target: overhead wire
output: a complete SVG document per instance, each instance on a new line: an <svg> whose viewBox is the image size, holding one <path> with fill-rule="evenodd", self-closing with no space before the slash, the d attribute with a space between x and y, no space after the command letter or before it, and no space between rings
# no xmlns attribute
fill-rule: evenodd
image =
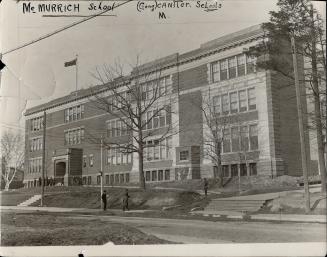
<svg viewBox="0 0 327 257"><path fill-rule="evenodd" d="M93 15L91 15L85 18L78 21L65 26L50 33L44 35L36 39L29 42L23 44L19 46L3 52L2 55L2 56L13 52L28 46L36 43L52 36L71 28L80 24L87 21L106 13L109 11L112 11L109 8L105 10ZM116 5L115 8L116 9L134 0L127 0L123 2Z"/></svg>

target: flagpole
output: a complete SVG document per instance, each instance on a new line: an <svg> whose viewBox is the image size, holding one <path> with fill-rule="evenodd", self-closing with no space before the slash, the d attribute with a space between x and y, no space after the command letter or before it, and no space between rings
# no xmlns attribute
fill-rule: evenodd
<svg viewBox="0 0 327 257"><path fill-rule="evenodd" d="M75 78L76 84L76 92L75 93L77 97L78 80L78 56L76 53L76 80Z"/></svg>

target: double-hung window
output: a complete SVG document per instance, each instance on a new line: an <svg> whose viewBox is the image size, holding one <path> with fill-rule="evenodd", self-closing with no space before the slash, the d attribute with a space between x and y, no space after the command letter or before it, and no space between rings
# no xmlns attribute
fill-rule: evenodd
<svg viewBox="0 0 327 257"><path fill-rule="evenodd" d="M250 125L249 130L250 142L250 146L251 150L257 150L258 148L258 135L257 126L255 123L254 125Z"/></svg>
<svg viewBox="0 0 327 257"><path fill-rule="evenodd" d="M245 55L243 54L239 55L237 57L237 70L238 76L242 76L245 75Z"/></svg>
<svg viewBox="0 0 327 257"><path fill-rule="evenodd" d="M219 115L221 111L221 96L214 96L213 99L213 111L214 113Z"/></svg>
<svg viewBox="0 0 327 257"><path fill-rule="evenodd" d="M237 113L238 111L238 101L237 92L234 92L230 93L230 109L231 113Z"/></svg>
<svg viewBox="0 0 327 257"><path fill-rule="evenodd" d="M230 129L228 128L226 129L224 129L223 134L223 152L226 153L231 152L230 135Z"/></svg>
<svg viewBox="0 0 327 257"><path fill-rule="evenodd" d="M228 60L226 59L222 60L220 62L220 78L221 82L223 80L227 80L228 78Z"/></svg>
<svg viewBox="0 0 327 257"><path fill-rule="evenodd" d="M239 111L242 112L247 111L247 97L246 90L241 90L237 93L239 93Z"/></svg>
<svg viewBox="0 0 327 257"><path fill-rule="evenodd" d="M220 80L219 73L220 66L219 65L219 61L212 63L211 67L212 77L212 82L216 82Z"/></svg>
<svg viewBox="0 0 327 257"><path fill-rule="evenodd" d="M152 129L152 120L153 122L152 117L153 119L152 115L153 117L153 112L152 111L148 111L147 114L147 129Z"/></svg>
<svg viewBox="0 0 327 257"><path fill-rule="evenodd" d="M248 126L241 126L240 130L241 140L241 150L244 151L248 151L249 149L249 143Z"/></svg>
<svg viewBox="0 0 327 257"><path fill-rule="evenodd" d="M239 128L237 127L233 127L231 128L232 142L232 152L238 152L240 150L239 145Z"/></svg>
<svg viewBox="0 0 327 257"><path fill-rule="evenodd" d="M229 113L229 98L228 94L224 94L223 96L222 94L222 112L224 115Z"/></svg>
<svg viewBox="0 0 327 257"><path fill-rule="evenodd" d="M247 74L249 74L255 72L255 58L251 56L246 56L246 62L247 62L246 66L247 70Z"/></svg>
<svg viewBox="0 0 327 257"><path fill-rule="evenodd" d="M230 79L235 78L237 74L236 73L236 58L235 56L228 59L229 80Z"/></svg>
<svg viewBox="0 0 327 257"><path fill-rule="evenodd" d="M255 89L253 88L249 88L248 91L248 102L249 110L255 110L256 108L256 102Z"/></svg>

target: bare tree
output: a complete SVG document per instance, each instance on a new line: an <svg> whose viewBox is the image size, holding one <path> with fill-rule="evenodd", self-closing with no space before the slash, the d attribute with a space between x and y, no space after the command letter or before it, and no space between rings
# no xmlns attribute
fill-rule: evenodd
<svg viewBox="0 0 327 257"><path fill-rule="evenodd" d="M233 113L229 105L229 97L227 94L219 95L213 94L209 91L204 94L202 103L200 106L203 114L204 134L204 142L203 140L204 149L203 153L206 158L210 159L216 168L214 171L214 177L219 179L219 186L224 187L223 176L222 163L223 158L222 153L232 153L237 155L240 164L248 165L248 152L257 149L259 143L250 135L257 135L257 124L248 124L241 120L241 113ZM240 177L242 174L238 172L239 182L240 184Z"/></svg>
<svg viewBox="0 0 327 257"><path fill-rule="evenodd" d="M151 71L146 67L139 64L139 60L137 57L137 62L132 71L131 76L124 76L123 72L124 68L122 64L118 61L113 66L104 65L101 69L97 68L91 75L103 85L99 88L93 90L93 95L90 99L94 107L103 111L115 119L119 121L120 126L107 128L107 136L92 140L99 144L100 140L104 147L108 149L114 149L123 154L137 153L138 157L139 180L141 189L145 189L144 163L145 158L144 154L147 147L158 147L162 146L168 137L175 133L171 118L174 98L172 94L172 84L169 76L162 76L160 65L150 67ZM123 130L124 135L129 135L129 140L122 144L109 136L113 133L122 133ZM155 136L159 136L150 144L146 143L149 138Z"/></svg>
<svg viewBox="0 0 327 257"><path fill-rule="evenodd" d="M1 176L4 181L5 185L5 191L8 191L10 185L14 179L16 174L17 170L22 168L24 163L24 142L23 138L21 134L15 134L9 131L5 131L1 139L1 145L2 167Z"/></svg>
<svg viewBox="0 0 327 257"><path fill-rule="evenodd" d="M202 111L203 115L204 129L204 140L203 138L204 151L203 152L205 157L209 158L217 169L214 169L214 177L219 179L219 187L223 187L223 182L222 161L222 157L223 143L225 139L229 139L230 135L226 131L230 124L230 116L220 115L221 111L220 110L221 102L217 102L216 97L211 98L210 92L208 96L204 96L202 105L200 107Z"/></svg>

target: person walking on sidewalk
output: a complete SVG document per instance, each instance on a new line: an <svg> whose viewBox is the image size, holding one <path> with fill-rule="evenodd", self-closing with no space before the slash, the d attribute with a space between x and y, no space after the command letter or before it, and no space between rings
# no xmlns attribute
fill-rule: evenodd
<svg viewBox="0 0 327 257"><path fill-rule="evenodd" d="M204 190L205 196L207 196L208 186L208 182L206 178L204 178Z"/></svg>
<svg viewBox="0 0 327 257"><path fill-rule="evenodd" d="M128 189L126 189L125 192L123 199L123 211L125 211L127 209L129 211L128 203L129 197L130 197L128 193Z"/></svg>
<svg viewBox="0 0 327 257"><path fill-rule="evenodd" d="M107 197L106 192L104 189L102 196L101 195L103 206L103 210L106 211L107 207Z"/></svg>

